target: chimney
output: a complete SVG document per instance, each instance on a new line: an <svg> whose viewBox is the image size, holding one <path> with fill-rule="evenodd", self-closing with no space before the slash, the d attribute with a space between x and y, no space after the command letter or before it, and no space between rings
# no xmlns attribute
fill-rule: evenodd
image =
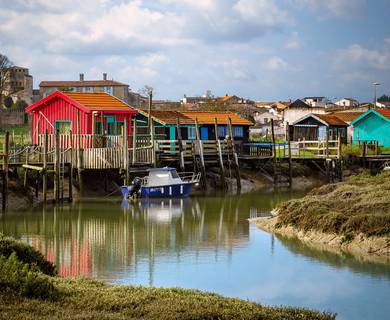
<svg viewBox="0 0 390 320"><path fill-rule="evenodd" d="M82 73L81 72L79 76L80 80L80 81L84 81L84 74Z"/></svg>
<svg viewBox="0 0 390 320"><path fill-rule="evenodd" d="M106 81L107 79L107 73L103 73L103 80Z"/></svg>

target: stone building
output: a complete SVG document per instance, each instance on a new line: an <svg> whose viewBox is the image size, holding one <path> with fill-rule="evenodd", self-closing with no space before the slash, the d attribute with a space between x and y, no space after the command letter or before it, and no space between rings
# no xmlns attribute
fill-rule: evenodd
<svg viewBox="0 0 390 320"><path fill-rule="evenodd" d="M4 85L2 94L3 98L8 96L12 98L13 102L15 102L18 100L24 100L27 104L31 104L33 101L33 77L29 73L29 69L27 68L16 66L12 66L14 67L7 68L4 73Z"/></svg>
<svg viewBox="0 0 390 320"><path fill-rule="evenodd" d="M39 86L40 90L39 88L41 98L44 98L53 93L57 91L85 92L103 93L107 93L127 103L130 103L129 85L116 81L107 79L107 74L103 72L103 76L102 80L85 80L84 74L80 74L79 81L42 81Z"/></svg>

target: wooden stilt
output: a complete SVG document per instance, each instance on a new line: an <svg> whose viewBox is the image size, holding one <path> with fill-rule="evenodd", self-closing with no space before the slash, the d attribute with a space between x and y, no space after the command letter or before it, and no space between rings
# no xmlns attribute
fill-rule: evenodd
<svg viewBox="0 0 390 320"><path fill-rule="evenodd" d="M72 202L73 200L73 153L74 155L73 150L74 146L73 141L73 134L71 129L69 132L69 145L70 151L69 149L70 155L68 167L68 177L69 185L68 183L69 193L69 202Z"/></svg>
<svg viewBox="0 0 390 320"><path fill-rule="evenodd" d="M278 183L277 163L276 145L274 129L274 121L275 120L271 119L271 129L273 154L273 182L275 187Z"/></svg>
<svg viewBox="0 0 390 320"><path fill-rule="evenodd" d="M127 119L126 117L124 121L123 140L123 162L125 173L124 181L124 185L127 186L129 183L129 157L128 138L128 126Z"/></svg>
<svg viewBox="0 0 390 320"><path fill-rule="evenodd" d="M82 146L81 146L80 119L80 112L81 111L77 110L77 117L76 121L77 129L77 150L76 148L77 154L77 168L79 187L79 191L81 195L83 190L82 175L82 171L81 173L82 167L82 161L81 150ZM102 125L102 130L104 133L104 129ZM103 123L103 119L102 117L102 121Z"/></svg>
<svg viewBox="0 0 390 320"><path fill-rule="evenodd" d="M27 186L28 174L28 170L26 167L24 170L24 180L23 184L26 189ZM29 161L29 147L27 147L26 150L25 161L25 165L28 165Z"/></svg>
<svg viewBox="0 0 390 320"><path fill-rule="evenodd" d="M234 161L235 173L237 184L237 190L241 191L241 181L239 165L238 156L236 151L234 137L233 132L232 121L230 117L228 119L229 132L230 134L230 139L232 146L232 150Z"/></svg>
<svg viewBox="0 0 390 320"><path fill-rule="evenodd" d="M132 165L134 166L136 164L137 160L136 158L137 154L136 152L137 148L137 120L138 119L134 118L134 123L132 133L133 133L132 148Z"/></svg>
<svg viewBox="0 0 390 320"><path fill-rule="evenodd" d="M206 176L205 164L204 159L203 144L200 136L198 120L196 117L195 121L197 144L198 144L198 148L200 167L202 177L202 184L205 189L207 189Z"/></svg>
<svg viewBox="0 0 390 320"><path fill-rule="evenodd" d="M48 130L46 129L45 131L43 145L43 165L42 182L43 202L45 205L47 201L47 182L48 178L47 173L47 155L48 149Z"/></svg>
<svg viewBox="0 0 390 320"><path fill-rule="evenodd" d="M287 132L288 150L289 168L289 186L291 189L293 181L292 166L292 162L291 145L290 128L288 121L287 124Z"/></svg>
<svg viewBox="0 0 390 320"><path fill-rule="evenodd" d="M221 142L219 138L218 131L218 122L216 116L215 119L215 137L217 145L218 158L219 162L221 179L221 186L223 190L226 190L227 187L225 175L225 171L223 159L222 147Z"/></svg>
<svg viewBox="0 0 390 320"><path fill-rule="evenodd" d="M180 119L178 115L177 120L177 126L176 131L177 129L177 135L179 151L179 158L180 168L183 173L185 170L184 154L183 150L182 133L181 134Z"/></svg>
<svg viewBox="0 0 390 320"><path fill-rule="evenodd" d="M7 131L5 136L5 140L3 156L3 180L2 201L2 209L3 213L7 208L8 194L8 188L9 180L8 182L9 177L8 173L9 165L8 167L9 155L9 142L10 144L9 137L9 132Z"/></svg>
<svg viewBox="0 0 390 320"><path fill-rule="evenodd" d="M58 203L60 198L60 149L59 132L57 129L55 132L55 143L54 148L55 146L54 159L54 190L55 202Z"/></svg>
<svg viewBox="0 0 390 320"><path fill-rule="evenodd" d="M155 142L154 127L153 120L151 120L150 123L150 132L151 136L152 152L152 161L153 167L156 167L157 163L156 150Z"/></svg>

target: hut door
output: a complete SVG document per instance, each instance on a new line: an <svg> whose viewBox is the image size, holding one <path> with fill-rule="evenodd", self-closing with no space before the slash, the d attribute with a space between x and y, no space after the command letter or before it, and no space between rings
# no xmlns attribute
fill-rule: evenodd
<svg viewBox="0 0 390 320"><path fill-rule="evenodd" d="M208 140L208 128L206 127L201 127L200 130L201 128L200 132L201 130L201 140Z"/></svg>
<svg viewBox="0 0 390 320"><path fill-rule="evenodd" d="M116 120L115 116L107 116L106 119L106 134L109 135L115 135L116 133Z"/></svg>
<svg viewBox="0 0 390 320"><path fill-rule="evenodd" d="M318 129L318 140L321 141L325 141L326 139L326 126L319 126Z"/></svg>

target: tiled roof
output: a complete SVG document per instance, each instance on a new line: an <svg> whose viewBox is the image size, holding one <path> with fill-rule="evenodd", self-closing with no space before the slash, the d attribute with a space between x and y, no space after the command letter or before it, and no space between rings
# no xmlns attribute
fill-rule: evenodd
<svg viewBox="0 0 390 320"><path fill-rule="evenodd" d="M233 98L235 96L223 96L225 97L221 97L214 99L217 101L222 102L226 102Z"/></svg>
<svg viewBox="0 0 390 320"><path fill-rule="evenodd" d="M204 111L183 111L182 114L194 120L197 119L199 124L215 124L215 118L217 118L218 124L227 124L230 116L233 125L241 125L252 126L253 124L252 122L232 112Z"/></svg>
<svg viewBox="0 0 390 320"><path fill-rule="evenodd" d="M337 126L347 126L349 125L342 120L337 117L337 116L329 114L312 114L330 125Z"/></svg>
<svg viewBox="0 0 390 320"><path fill-rule="evenodd" d="M131 107L125 103L118 99L106 93L89 93L67 92L61 92L69 98L77 102L87 108L91 110L125 110L123 111L136 110Z"/></svg>
<svg viewBox="0 0 390 320"><path fill-rule="evenodd" d="M127 86L129 85L125 84L112 80L88 80L84 81L43 81L38 85L41 87L88 87L107 86Z"/></svg>
<svg viewBox="0 0 390 320"><path fill-rule="evenodd" d="M365 112L336 112L338 113L333 113L333 115L345 122L350 122L361 116Z"/></svg>
<svg viewBox="0 0 390 320"><path fill-rule="evenodd" d="M178 117L180 120L180 124L194 124L195 122L194 120L187 116L180 113L182 112L165 110L166 111L160 110L152 110L151 114L153 119L163 124L171 124L176 125L177 123ZM149 115L148 110L138 109L139 112L147 116Z"/></svg>
<svg viewBox="0 0 390 320"><path fill-rule="evenodd" d="M389 119L390 121L390 109L387 109L377 108L374 110L383 116Z"/></svg>

